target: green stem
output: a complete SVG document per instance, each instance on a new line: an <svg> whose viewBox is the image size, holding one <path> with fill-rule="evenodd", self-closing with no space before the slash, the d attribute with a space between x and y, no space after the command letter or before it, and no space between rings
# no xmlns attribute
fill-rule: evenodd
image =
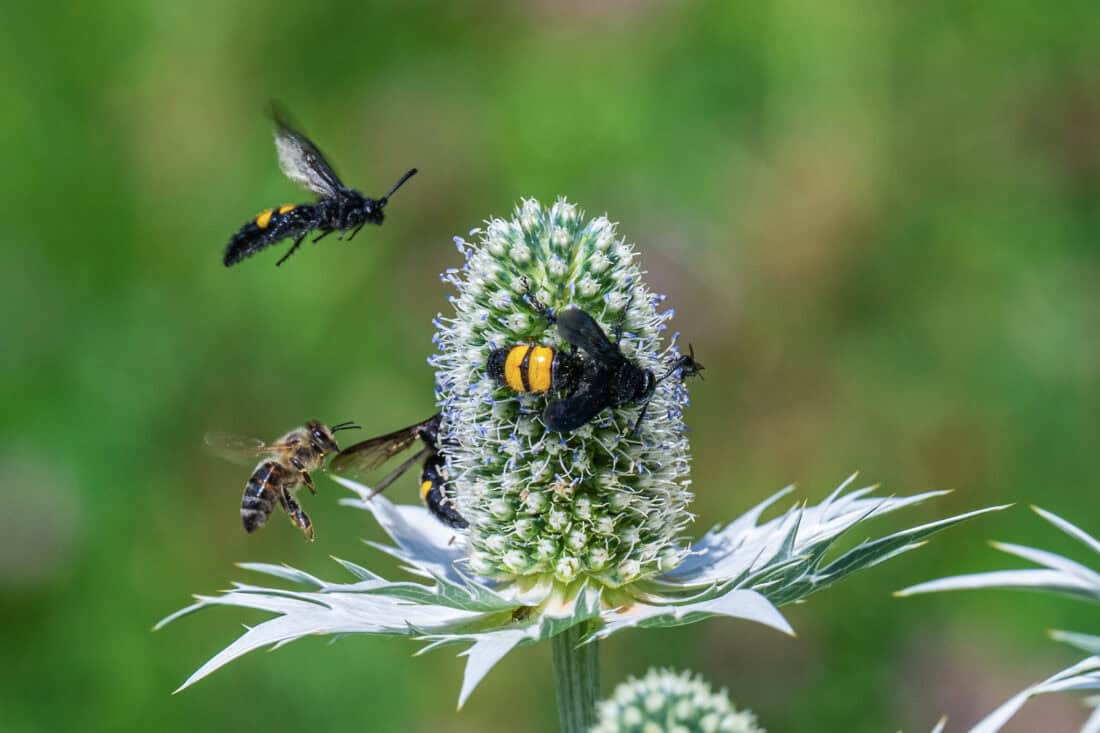
<svg viewBox="0 0 1100 733"><path fill-rule="evenodd" d="M589 624L578 624L555 636L552 640L560 730L564 733L587 733L596 721L596 704L599 699L598 641L578 646Z"/></svg>

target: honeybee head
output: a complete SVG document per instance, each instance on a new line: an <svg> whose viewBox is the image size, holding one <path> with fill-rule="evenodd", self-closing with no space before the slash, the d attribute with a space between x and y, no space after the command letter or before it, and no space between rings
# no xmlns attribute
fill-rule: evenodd
<svg viewBox="0 0 1100 733"><path fill-rule="evenodd" d="M328 427L316 420L311 420L306 425L309 435L312 448L319 453L323 455L333 452L338 452L339 448L335 442L332 432Z"/></svg>

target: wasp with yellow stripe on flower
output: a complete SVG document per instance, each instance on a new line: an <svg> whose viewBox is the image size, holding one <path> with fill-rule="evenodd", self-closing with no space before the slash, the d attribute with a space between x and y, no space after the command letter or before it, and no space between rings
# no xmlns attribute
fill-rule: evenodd
<svg viewBox="0 0 1100 733"><path fill-rule="evenodd" d="M231 239L225 251L223 263L229 267L273 244L285 239L294 238L292 246L275 264L280 265L294 253L308 234L315 230L319 232L313 241L318 241L333 232L340 232L340 238L350 240L368 223L382 225L384 217L384 209L390 197L411 177L417 173L417 168L409 169L382 198L373 199L343 184L319 149L307 138L288 123L286 115L278 105L272 103L271 113L275 126L275 140L281 169L287 177L319 195L319 199L313 204L288 204L264 210L242 226Z"/></svg>
<svg viewBox="0 0 1100 733"><path fill-rule="evenodd" d="M592 315L577 307L568 308L555 315L535 299L528 298L536 311L557 327L558 335L572 350L566 351L548 345L523 343L495 349L488 355L487 370L489 376L514 392L522 394L549 394L566 393L564 397L551 399L543 410L542 421L553 432L570 432L593 420L603 409L636 404L642 404L633 432L637 432L657 384L676 373L683 379L700 374L704 367L694 359L694 352L678 357L660 378L651 370L642 368L626 357L619 346L623 324L621 320L615 327L615 340L611 341Z"/></svg>

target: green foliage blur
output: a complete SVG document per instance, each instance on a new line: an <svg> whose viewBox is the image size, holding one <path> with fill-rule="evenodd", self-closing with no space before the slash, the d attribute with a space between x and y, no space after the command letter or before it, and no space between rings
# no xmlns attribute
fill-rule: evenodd
<svg viewBox="0 0 1100 733"><path fill-rule="evenodd" d="M886 2L664 3L648 0L487 3L119 2L4 4L0 32L0 152L4 206L0 380L4 530L0 535L0 727L5 731L555 731L549 648L529 648L506 658L459 714L454 711L462 662L445 651L413 659L414 643L393 639L305 640L271 654L253 654L176 697L171 690L254 618L224 609L189 618L153 635L151 624L200 593L250 579L234 561L285 562L332 579L343 577L331 554L395 574L393 564L359 540L381 538L362 513L336 505L344 490L326 479L304 501L318 532L310 545L280 516L254 537L242 533L236 508L248 470L219 460L202 447L209 429L273 437L308 418L359 421L368 436L414 422L432 412L431 319L449 307L438 273L461 262L450 238L510 210L521 196L568 197L594 215L606 212L641 250L653 284L677 310L676 325L707 367L706 381L692 383L697 534L791 482L816 501L853 470L891 494L950 487L956 493L892 520L898 526L998 502L1035 503L1100 532L1096 470L1100 430L1100 18L1095 2ZM942 712L960 727L1075 657L1042 637L1049 626L1098 632L1096 608L1035 596L990 593L892 599L892 590L940 575L1009 566L984 544L990 537L1074 552L1021 506L950 531L923 549L788 609L797 640L745 623L711 621L680 630L632 633L603 644L604 689L657 663L696 669L774 731L927 731ZM259 209L310 198L279 174L264 107L280 98L351 184L377 196L410 165L422 170L392 201L387 222L346 244L329 237L276 269L273 250L226 271L219 260L228 237ZM1036 701L1010 730L1066 730L1085 715L1072 698ZM415 479L405 478L392 496L415 502Z"/></svg>

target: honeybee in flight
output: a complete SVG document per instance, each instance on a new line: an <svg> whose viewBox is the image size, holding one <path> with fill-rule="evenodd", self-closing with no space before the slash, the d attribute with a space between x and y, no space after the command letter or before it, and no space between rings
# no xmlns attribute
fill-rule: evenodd
<svg viewBox="0 0 1100 733"><path fill-rule="evenodd" d="M332 462L333 472L358 475L381 467L386 461L411 447L418 438L424 446L395 469L377 484L372 495L382 492L414 464L423 459L421 477L420 496L428 511L443 524L456 529L465 529L469 522L454 508L453 500L448 494L449 485L443 474L444 459L439 450L438 435L442 415L438 413L424 421L390 433L363 441L344 449Z"/></svg>
<svg viewBox="0 0 1100 733"><path fill-rule="evenodd" d="M316 491L311 472L324 469L325 456L340 451L333 434L344 429L359 429L357 425L347 421L330 427L316 420L310 420L302 427L293 429L273 443L266 443L258 439L222 433L209 433L205 439L207 445L233 462L249 461L261 457L246 485L242 498L240 513L245 531L251 533L264 526L277 504L287 513L292 523L301 530L308 540L314 540L314 530L311 520L295 499L296 490L303 484L315 495Z"/></svg>
<svg viewBox="0 0 1100 733"><path fill-rule="evenodd" d="M222 261L227 268L283 239L294 238L292 246L275 264L280 265L296 251L305 237L313 230L320 232L314 242L335 231L341 232L340 238L353 239L367 223L382 225L384 217L384 209L390 197L410 178L418 172L415 168L409 170L379 199L370 198L344 184L321 152L305 135L293 129L280 107L272 102L271 113L275 126L275 141L281 169L287 177L318 195L318 200L311 204L288 204L264 210L241 227L228 244Z"/></svg>

